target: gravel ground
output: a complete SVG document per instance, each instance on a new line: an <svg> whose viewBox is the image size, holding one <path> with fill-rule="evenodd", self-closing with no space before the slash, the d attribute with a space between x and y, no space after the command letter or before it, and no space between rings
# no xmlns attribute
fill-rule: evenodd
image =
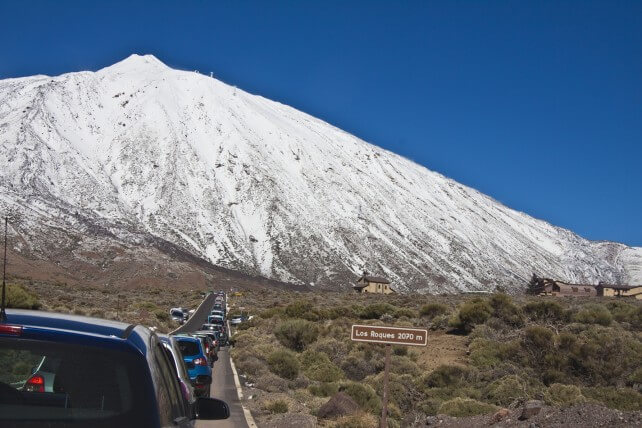
<svg viewBox="0 0 642 428"><path fill-rule="evenodd" d="M497 423L492 414L469 417L455 418L443 415L423 417L418 415L413 418L408 418L413 420L406 420L404 426L414 427L436 427L463 428L487 426L500 427L540 428L549 427L581 428L598 427L627 427L642 426L642 412L628 412L611 409L595 404L581 404L562 409L544 406L538 414L524 421L518 419L522 411L521 407L509 411L509 414Z"/></svg>

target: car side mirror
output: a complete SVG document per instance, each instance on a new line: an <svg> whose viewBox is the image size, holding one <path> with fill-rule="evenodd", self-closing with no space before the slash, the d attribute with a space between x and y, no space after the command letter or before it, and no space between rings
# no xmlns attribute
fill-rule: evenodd
<svg viewBox="0 0 642 428"><path fill-rule="evenodd" d="M226 402L218 399L199 397L195 403L196 409L196 415L197 419L206 420L220 420L229 418L230 414L229 407Z"/></svg>

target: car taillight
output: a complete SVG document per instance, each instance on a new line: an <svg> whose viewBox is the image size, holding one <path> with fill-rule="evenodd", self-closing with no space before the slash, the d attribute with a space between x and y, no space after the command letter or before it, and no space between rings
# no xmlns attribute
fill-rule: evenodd
<svg viewBox="0 0 642 428"><path fill-rule="evenodd" d="M24 386L24 390L28 392L45 392L44 385L44 377L40 375L34 375L28 379Z"/></svg>
<svg viewBox="0 0 642 428"><path fill-rule="evenodd" d="M193 362L195 365L206 366L208 365L206 359L204 358L199 357L199 358L194 359Z"/></svg>
<svg viewBox="0 0 642 428"><path fill-rule="evenodd" d="M0 334L3 334L15 336L20 336L22 331L22 326L0 324Z"/></svg>

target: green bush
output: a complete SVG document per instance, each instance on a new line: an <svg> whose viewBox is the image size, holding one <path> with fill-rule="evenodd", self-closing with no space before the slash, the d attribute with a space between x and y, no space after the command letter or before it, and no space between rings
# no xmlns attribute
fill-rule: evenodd
<svg viewBox="0 0 642 428"><path fill-rule="evenodd" d="M420 310L420 315L431 320L437 316L442 315L448 314L450 312L450 308L446 305L439 303L430 303L423 306Z"/></svg>
<svg viewBox="0 0 642 428"><path fill-rule="evenodd" d="M284 400L276 400L270 402L266 404L264 408L268 411L273 414L283 413L287 413L288 411L288 403Z"/></svg>
<svg viewBox="0 0 642 428"><path fill-rule="evenodd" d="M343 378L343 373L340 368L333 364L325 353L315 352L307 349L300 357L301 364L304 368L304 372L309 379L322 382L335 382Z"/></svg>
<svg viewBox="0 0 642 428"><path fill-rule="evenodd" d="M464 380L469 371L467 368L453 365L441 365L434 370L425 377L423 382L425 386L432 388L439 387L450 387L457 386L463 383Z"/></svg>
<svg viewBox="0 0 642 428"><path fill-rule="evenodd" d="M408 308L398 308L395 314L395 317L400 318L404 317L412 319L417 317L417 316L416 312Z"/></svg>
<svg viewBox="0 0 642 428"><path fill-rule="evenodd" d="M535 391L528 385L526 381L516 375L507 375L491 383L486 387L485 394L486 398L491 402L498 405L507 406L519 399L528 399L533 398Z"/></svg>
<svg viewBox="0 0 642 428"><path fill-rule="evenodd" d="M311 394L320 397L327 397L335 395L339 389L339 383L321 382L321 383L310 385L308 389Z"/></svg>
<svg viewBox="0 0 642 428"><path fill-rule="evenodd" d="M15 284L6 284L6 308L25 309L40 309L41 305L37 296L19 285Z"/></svg>
<svg viewBox="0 0 642 428"><path fill-rule="evenodd" d="M582 394L587 398L602 402L606 407L627 411L642 411L642 394L632 389L628 388L600 387L596 387L592 388L582 388Z"/></svg>
<svg viewBox="0 0 642 428"><path fill-rule="evenodd" d="M270 354L268 358L268 365L271 372L285 379L295 380L298 375L300 368L300 366L295 354L286 350L279 350L281 351L276 351Z"/></svg>
<svg viewBox="0 0 642 428"><path fill-rule="evenodd" d="M642 367L639 367L628 377L628 381L632 384L642 384Z"/></svg>
<svg viewBox="0 0 642 428"><path fill-rule="evenodd" d="M318 329L316 325L310 321L298 319L294 319L290 320L287 320L279 324L274 330L274 334L281 344L295 351L300 352L304 350L306 346L316 341L318 336Z"/></svg>
<svg viewBox="0 0 642 428"><path fill-rule="evenodd" d="M577 322L585 324L597 324L607 326L611 324L613 317L609 311L604 305L598 304L586 304L574 315L573 319Z"/></svg>
<svg viewBox="0 0 642 428"><path fill-rule="evenodd" d="M609 302L605 305L612 315L614 320L618 322L629 322L633 315L635 311L636 307L628 303L624 302L620 300L615 300Z"/></svg>
<svg viewBox="0 0 642 428"><path fill-rule="evenodd" d="M298 300L287 305L285 309L285 314L287 317L304 319L310 321L318 321L320 317L318 313L313 305L310 301L304 300Z"/></svg>
<svg viewBox="0 0 642 428"><path fill-rule="evenodd" d="M565 316L564 308L557 302L545 300L542 301L530 302L523 306L523 311L530 318L537 321L554 322L563 321Z"/></svg>
<svg viewBox="0 0 642 428"><path fill-rule="evenodd" d="M340 384L339 391L343 392L350 396L363 409L378 415L381 410L381 401L375 390L371 386L364 384L353 382L348 382Z"/></svg>
<svg viewBox="0 0 642 428"><path fill-rule="evenodd" d="M170 317L168 313L165 311L161 309L157 309L153 312L155 316L159 321L165 322L169 321Z"/></svg>
<svg viewBox="0 0 642 428"><path fill-rule="evenodd" d="M546 403L560 407L566 407L575 404L585 402L586 398L582 394L580 388L574 385L566 385L557 383L552 385L545 391Z"/></svg>
<svg viewBox="0 0 642 428"><path fill-rule="evenodd" d="M524 321L521 309L512 303L510 297L504 294L495 294L490 298L489 303L493 310L493 316L500 319L507 324L511 326L518 327L522 325Z"/></svg>
<svg viewBox="0 0 642 428"><path fill-rule="evenodd" d="M397 308L389 303L375 303L367 306L362 309L360 314L360 318L365 319L380 319L383 315L387 314L391 316L395 317L397 312Z"/></svg>
<svg viewBox="0 0 642 428"><path fill-rule="evenodd" d="M440 407L443 401L436 399L427 399L420 402L417 406L419 410L427 415L432 416L437 415Z"/></svg>
<svg viewBox="0 0 642 428"><path fill-rule="evenodd" d="M347 378L352 380L357 381L363 380L366 376L376 373L377 369L371 362L359 357L353 355L349 355L341 364L341 369L345 374Z"/></svg>
<svg viewBox="0 0 642 428"><path fill-rule="evenodd" d="M461 305L457 314L452 318L450 323L451 327L455 328L467 334L478 324L482 324L490 318L493 312L492 308L488 302L480 300L472 300Z"/></svg>
<svg viewBox="0 0 642 428"><path fill-rule="evenodd" d="M497 407L493 405L478 401L473 399L458 397L442 403L439 409L439 414L444 414L455 417L464 417L490 413L495 411Z"/></svg>
<svg viewBox="0 0 642 428"><path fill-rule="evenodd" d="M642 306L638 306L631 314L629 322L634 329L639 330L637 331L642 330Z"/></svg>

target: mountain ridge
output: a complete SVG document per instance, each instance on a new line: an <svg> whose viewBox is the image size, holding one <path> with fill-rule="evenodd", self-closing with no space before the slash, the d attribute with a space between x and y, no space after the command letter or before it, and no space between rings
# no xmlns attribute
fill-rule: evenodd
<svg viewBox="0 0 642 428"><path fill-rule="evenodd" d="M0 81L0 144L7 157L2 164L2 206L18 201L33 210L44 203L49 211L32 215L30 227L53 221L59 228L76 233L79 226L63 213L77 211L125 241L138 234L147 234L176 243L182 248L217 265L282 281L332 288L346 288L361 269L388 276L401 291L431 292L523 287L532 272L571 281L641 282L642 249L611 242L591 242L569 231L511 209L484 194L288 106L247 92L198 73L171 69L154 57L134 55L95 72L69 73L54 77L29 77ZM38 245L38 234L25 227L19 231L31 245Z"/></svg>

